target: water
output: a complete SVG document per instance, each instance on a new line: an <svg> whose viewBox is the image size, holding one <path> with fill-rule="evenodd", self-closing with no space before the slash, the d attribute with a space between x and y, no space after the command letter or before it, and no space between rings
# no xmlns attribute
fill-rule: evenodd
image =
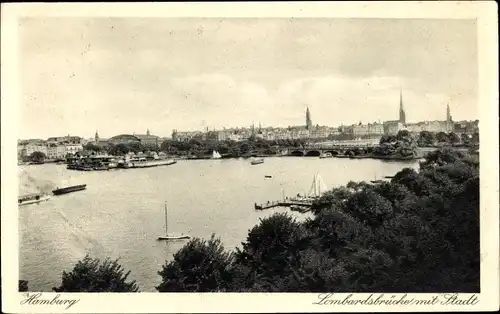
<svg viewBox="0 0 500 314"><path fill-rule="evenodd" d="M392 175L405 167L417 167L417 162L390 162L366 159L355 160L287 157L283 158L266 158L264 164L253 166L246 159L180 161L175 165L153 168L90 172L82 172L67 170L65 165L52 164L23 166L19 167L20 185L20 194L51 190L56 187L86 183L88 190L60 196L53 196L48 202L19 207L20 245L20 279L28 280L30 290L47 291L60 284L62 271L72 269L73 265L88 253L95 258L118 258L126 270L132 270L129 278L137 280L141 291L156 291L154 287L160 283L160 277L157 273L166 260L171 260L174 253L182 247L185 241L167 242L156 241L157 237L165 234L164 201L168 202L169 233L179 234L186 233L194 237L209 238L213 232L223 240L226 249L233 249L244 241L249 230L263 218L275 212L288 212L300 220L305 216L285 209L272 209L264 211L254 211L253 203L282 199L283 195L291 196L308 192L315 173L319 173L329 188L344 185L351 180L355 181L381 179L387 175ZM264 175L271 175L272 179L266 179Z"/></svg>

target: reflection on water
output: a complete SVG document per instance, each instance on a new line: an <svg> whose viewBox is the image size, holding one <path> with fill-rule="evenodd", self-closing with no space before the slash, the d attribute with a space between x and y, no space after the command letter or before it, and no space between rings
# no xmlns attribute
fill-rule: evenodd
<svg viewBox="0 0 500 314"><path fill-rule="evenodd" d="M244 241L249 230L263 218L273 213L286 211L301 220L305 216L285 209L273 209L265 211L255 211L252 204L282 198L284 194L288 196L306 193L309 189L315 173L320 173L328 188L346 184L350 180L355 181L381 179L387 175L392 175L405 167L417 167L416 162L406 163L364 159L360 160L337 159L301 158L266 158L265 163L253 167L247 159L179 161L176 165L152 168L91 172L68 171L65 166L53 164L21 166L19 170L20 194L51 190L68 185L87 184L87 190L60 196L53 196L48 202L19 207L20 247L20 278L29 281L30 290L48 291L60 283L62 271L69 269L87 253L96 258L120 258L120 263L131 272L130 278L137 280L141 291L155 291L154 286L159 284L160 278L157 272L185 242L157 242L157 237L164 234L164 201L169 203L169 232L207 238L213 233L221 237L226 248L233 249Z"/></svg>

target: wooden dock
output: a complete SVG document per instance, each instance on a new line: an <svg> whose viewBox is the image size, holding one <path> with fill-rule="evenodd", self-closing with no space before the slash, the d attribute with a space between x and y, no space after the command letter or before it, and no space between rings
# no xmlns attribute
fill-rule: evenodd
<svg viewBox="0 0 500 314"><path fill-rule="evenodd" d="M255 203L254 206L256 210L263 210L272 208L277 207L286 207L295 206L310 207L312 206L312 202L304 202L292 200L284 200L282 201L271 201L266 203L260 204Z"/></svg>

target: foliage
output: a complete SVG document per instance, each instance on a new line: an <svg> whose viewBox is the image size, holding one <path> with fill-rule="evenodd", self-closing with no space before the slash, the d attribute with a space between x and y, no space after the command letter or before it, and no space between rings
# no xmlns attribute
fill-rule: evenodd
<svg viewBox="0 0 500 314"><path fill-rule="evenodd" d="M391 292L478 292L479 288L479 166L477 158L447 148L428 154L418 171L408 168L404 169L395 175L390 182L375 184L350 182L344 187L333 189L314 202L312 209L314 216L301 223L285 214L276 214L264 219L250 231L246 240L236 251L234 259L225 259L222 267L224 271L216 272L205 262L201 263L196 259L184 259L182 264L169 273L168 282L174 282L167 291L205 291L318 292L322 291ZM191 256L202 249L188 244L182 251L182 256ZM407 141L409 135L403 133L394 141ZM193 276L193 264L198 268ZM183 286L187 281L190 287Z"/></svg>
<svg viewBox="0 0 500 314"><path fill-rule="evenodd" d="M401 130L394 136L390 135L386 135L382 136L379 142L380 146L373 148L373 154L376 156L394 156L405 157L416 156L417 142L413 137L407 130Z"/></svg>
<svg viewBox="0 0 500 314"><path fill-rule="evenodd" d="M46 158L46 157L45 153L39 151L35 151L29 156L29 160L33 162L43 162Z"/></svg>
<svg viewBox="0 0 500 314"><path fill-rule="evenodd" d="M118 264L118 260L111 261L109 258L102 262L98 259L92 259L87 255L75 265L72 271L68 272L64 271L62 275L62 281L61 286L52 288L57 292L138 292L138 287L135 281L126 282L131 271L124 273L123 267Z"/></svg>
<svg viewBox="0 0 500 314"><path fill-rule="evenodd" d="M103 147L96 145L90 142L83 146L83 149L86 151L101 152L105 149Z"/></svg>
<svg viewBox="0 0 500 314"><path fill-rule="evenodd" d="M155 288L160 292L166 292L181 291L185 292L194 291L198 292L219 291L226 291L231 283L232 279L232 275L230 268L233 259L233 255L224 251L224 248L220 240L213 235L208 241L197 238L191 240L180 250L174 254L174 260L165 264L159 274L162 278L162 282Z"/></svg>

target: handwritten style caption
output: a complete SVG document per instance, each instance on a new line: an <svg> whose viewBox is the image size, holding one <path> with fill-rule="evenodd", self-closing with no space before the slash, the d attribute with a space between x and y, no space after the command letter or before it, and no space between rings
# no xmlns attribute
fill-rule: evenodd
<svg viewBox="0 0 500 314"><path fill-rule="evenodd" d="M319 305L401 305L405 306L412 305L475 305L480 302L475 293L472 296L462 297L457 293L448 293L436 295L428 298L422 298L408 297L408 294L401 295L375 294L369 294L371 295L361 297L350 294L344 297L336 297L336 295L332 293L318 294L318 300L312 304Z"/></svg>
<svg viewBox="0 0 500 314"><path fill-rule="evenodd" d="M57 294L52 298L43 298L42 293L24 293L25 298L19 303L22 305L52 305L65 306L65 309L68 309L81 300L79 299L66 299L61 297L61 294Z"/></svg>

